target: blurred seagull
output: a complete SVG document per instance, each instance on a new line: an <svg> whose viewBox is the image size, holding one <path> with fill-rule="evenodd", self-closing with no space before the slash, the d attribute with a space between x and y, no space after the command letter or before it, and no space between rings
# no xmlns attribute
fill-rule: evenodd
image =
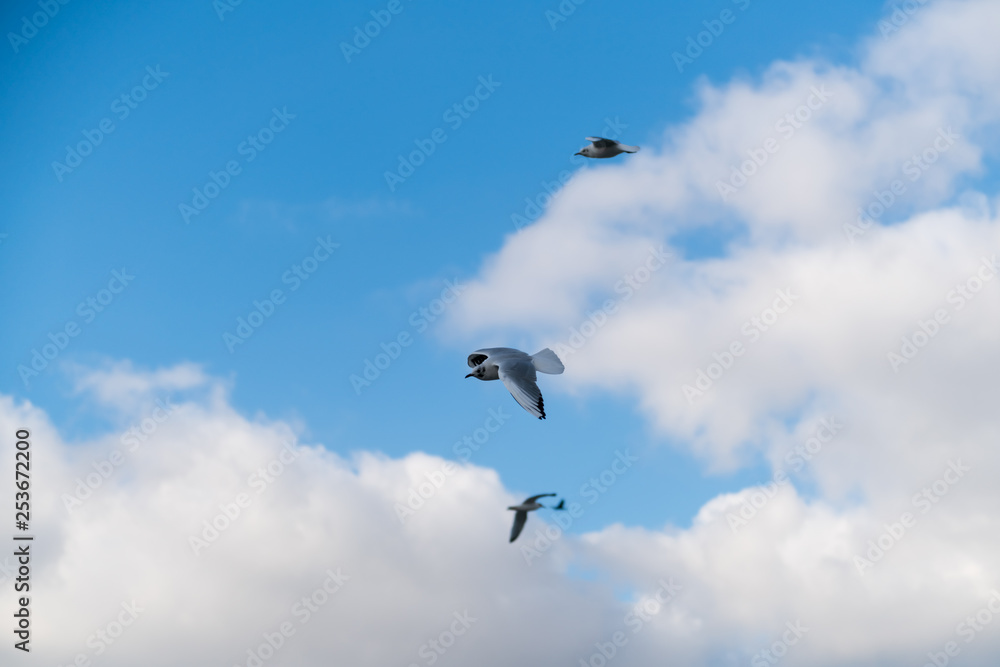
<svg viewBox="0 0 1000 667"><path fill-rule="evenodd" d="M546 348L533 355L511 348L487 348L478 350L469 355L468 364L474 370L464 377L475 377L483 381L500 379L518 403L527 411L540 419L546 418L542 396L536 382L536 371L551 374L561 374L564 370L564 366L555 353Z"/></svg>
<svg viewBox="0 0 1000 667"><path fill-rule="evenodd" d="M597 137L586 137L592 144L581 149L576 155L580 155L591 158L610 158L618 155L622 153L635 153L639 151L639 147L622 144L614 140Z"/></svg>
<svg viewBox="0 0 1000 667"><path fill-rule="evenodd" d="M521 533L527 520L528 512L545 507L536 501L540 498L558 495L554 493L547 493L533 496L526 499L519 505L507 507L510 510L515 510L515 515L509 541L512 543Z"/></svg>

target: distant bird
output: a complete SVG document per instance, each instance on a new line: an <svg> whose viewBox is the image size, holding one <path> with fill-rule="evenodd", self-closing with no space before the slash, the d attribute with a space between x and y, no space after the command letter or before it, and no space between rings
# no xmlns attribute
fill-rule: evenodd
<svg viewBox="0 0 1000 667"><path fill-rule="evenodd" d="M536 501L540 498L558 495L554 493L547 493L533 496L526 499L519 505L508 507L509 510L515 510L515 515L509 541L512 543L521 533L527 520L528 512L545 507Z"/></svg>
<svg viewBox="0 0 1000 667"><path fill-rule="evenodd" d="M464 377L475 377L483 381L500 379L518 403L527 411L540 419L546 419L542 396L536 382L536 370L548 374L561 374L564 370L564 366L555 353L546 348L532 356L513 348L488 348L478 350L469 355L468 364L474 370Z"/></svg>
<svg viewBox="0 0 1000 667"><path fill-rule="evenodd" d="M566 510L565 504L565 500L561 499L557 505L551 508L551 509L556 510Z"/></svg>
<svg viewBox="0 0 1000 667"><path fill-rule="evenodd" d="M639 151L639 147L626 145L613 140L597 137L586 137L592 144L581 149L576 155L580 155L591 158L610 158L618 155L622 153L635 153Z"/></svg>

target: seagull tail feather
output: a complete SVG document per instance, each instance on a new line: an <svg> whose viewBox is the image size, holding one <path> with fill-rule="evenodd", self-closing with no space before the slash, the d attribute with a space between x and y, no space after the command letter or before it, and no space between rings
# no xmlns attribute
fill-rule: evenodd
<svg viewBox="0 0 1000 667"><path fill-rule="evenodd" d="M563 364L556 354L547 347L531 357L535 369L539 372L550 374L559 374L563 373L565 369Z"/></svg>

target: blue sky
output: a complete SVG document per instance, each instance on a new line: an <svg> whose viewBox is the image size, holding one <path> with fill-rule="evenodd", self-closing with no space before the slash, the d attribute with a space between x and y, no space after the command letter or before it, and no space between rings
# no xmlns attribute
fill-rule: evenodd
<svg viewBox="0 0 1000 667"><path fill-rule="evenodd" d="M452 444L482 424L490 407L505 406L513 418L473 460L498 469L506 485L530 493L551 490L573 497L585 481L611 464L616 449L628 448L644 462L579 527L589 530L616 520L656 528L667 522L684 526L707 498L769 476L766 465L751 465L733 475L707 475L704 464L649 430L629 395L559 393L559 378L542 378L550 419L536 424L500 387L462 379L466 353L481 346L530 344L519 340L456 341L434 326L420 335L371 387L356 395L348 379L409 325L410 314L434 301L448 281L467 279L515 228L510 220L564 171L581 168L573 153L610 121L624 126L621 139L641 145L692 113L693 88L702 76L714 81L757 74L774 59L819 54L851 62L851 36L871 29L880 8L860 2L805 7L792 3L688 5L684 3L586 3L553 29L545 15L556 3L443 7L405 1L399 14L348 64L340 46L381 7L360 3L241 4L220 19L209 2L179 8L67 5L27 43L3 55L7 120L0 132L7 215L0 270L8 289L0 390L40 404L75 438L106 427L99 411L71 392L72 382L59 366L127 359L147 370L193 360L213 374L233 379L233 404L246 413L302 420L310 440L342 453L369 448L397 457L415 449L452 457ZM42 375L25 386L16 369L71 319L83 329ZM276 287L288 298L253 336L231 353L221 337ZM736 19L681 73L671 56L727 8ZM393 192L383 175L439 127L448 138ZM241 170L207 208L186 223L178 209L233 159ZM136 279L88 324L76 312L77 304L96 294L124 266ZM341 245L295 292L281 277L314 250L319 236ZM108 118L115 128L69 173L56 174L52 165ZM295 116L251 162L237 148L271 120L273 108ZM476 91L481 76L499 85L459 126L444 112ZM720 251L726 239L712 234L681 239L687 257ZM132 109L114 101L144 81L155 87ZM14 25L33 5L17 2L4 9L3 24ZM147 76L147 66L163 73L161 81Z"/></svg>

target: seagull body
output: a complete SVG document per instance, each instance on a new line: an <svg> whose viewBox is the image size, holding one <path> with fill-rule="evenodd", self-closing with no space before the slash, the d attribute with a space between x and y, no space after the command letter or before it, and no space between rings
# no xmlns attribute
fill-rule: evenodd
<svg viewBox="0 0 1000 667"><path fill-rule="evenodd" d="M546 418L542 396L536 381L536 371L551 374L561 374L564 370L564 366L555 353L546 348L532 356L513 348L487 348L478 350L468 356L468 365L474 370L465 377L475 377L484 381L500 379L518 403L527 411L540 419Z"/></svg>
<svg viewBox="0 0 1000 667"><path fill-rule="evenodd" d="M580 155L592 158L610 158L618 155L622 153L634 153L639 151L639 147L622 144L616 141L599 137L586 137L592 144L581 149L576 155Z"/></svg>
<svg viewBox="0 0 1000 667"><path fill-rule="evenodd" d="M555 493L547 493L533 496L526 499L519 505L507 507L515 512L515 516L509 540L512 543L519 536L523 529L527 519L528 512L545 507L536 501L541 497L555 496Z"/></svg>

